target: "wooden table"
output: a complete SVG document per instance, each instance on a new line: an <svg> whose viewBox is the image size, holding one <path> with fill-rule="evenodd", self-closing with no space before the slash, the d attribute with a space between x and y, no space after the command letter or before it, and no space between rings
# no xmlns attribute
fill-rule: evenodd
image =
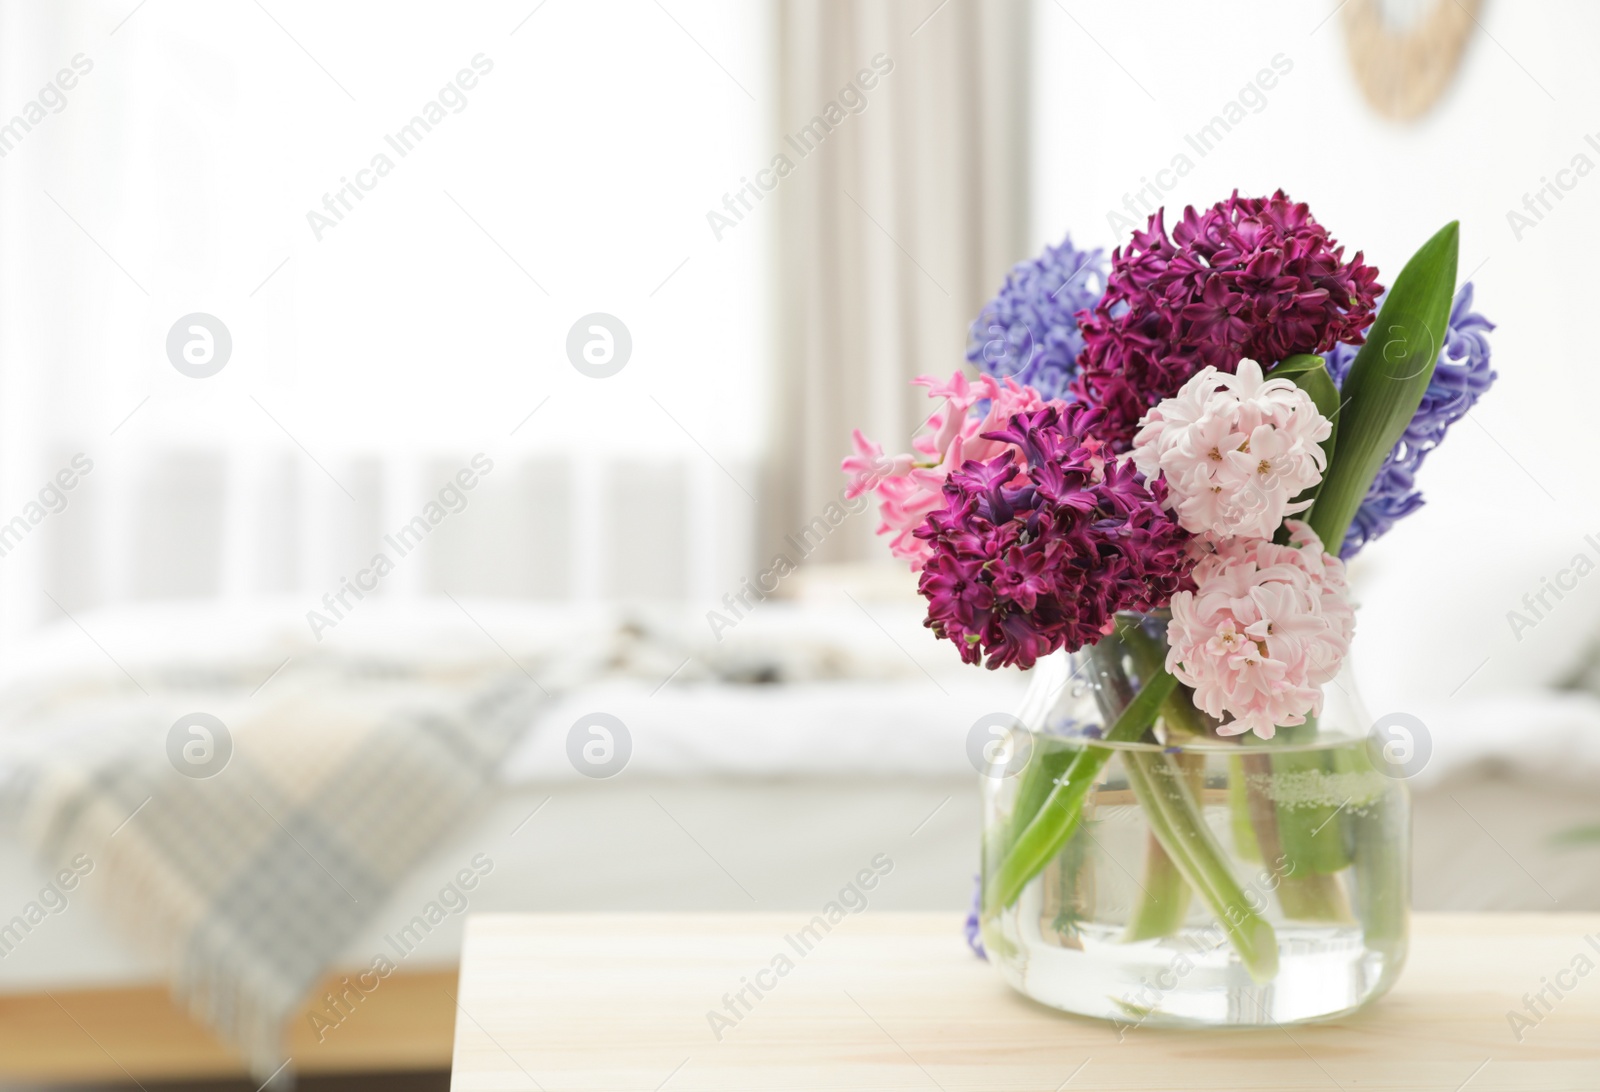
<svg viewBox="0 0 1600 1092"><path fill-rule="evenodd" d="M604 1089L680 1092L699 1090L833 1089L1054 1090L1429 1090L1433 1092L1600 1090L1600 949L1600 915L1417 915L1410 962L1396 990L1360 1013L1331 1023L1259 1030L1189 1031L1132 1030L1121 1039L1112 1025L1056 1013L1020 997L966 950L953 915L868 911L846 919L803 957L784 940L811 916L803 913L638 915L489 915L470 921L462 962L454 1054L454 1092ZM774 985L731 1027L707 1017L782 952L795 964L784 978L763 973L758 981ZM1507 1013L1525 1011L1524 996L1562 979L1576 984L1519 1041ZM1581 978L1572 969L1579 955L1594 969Z"/></svg>

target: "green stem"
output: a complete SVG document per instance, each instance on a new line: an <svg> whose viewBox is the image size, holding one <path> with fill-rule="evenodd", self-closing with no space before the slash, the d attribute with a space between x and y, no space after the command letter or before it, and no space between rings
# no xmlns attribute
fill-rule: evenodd
<svg viewBox="0 0 1600 1092"><path fill-rule="evenodd" d="M1275 931L1250 902L1228 866L1222 850L1203 819L1201 809L1171 756L1156 752L1124 752L1123 758L1130 784L1155 834L1178 869L1206 902L1232 942L1248 973L1258 984L1270 981L1278 971L1278 949Z"/></svg>
<svg viewBox="0 0 1600 1092"><path fill-rule="evenodd" d="M1345 889L1338 875L1310 873L1302 876L1286 876L1281 879L1277 893L1284 916L1289 920L1349 924L1354 921Z"/></svg>
<svg viewBox="0 0 1600 1092"><path fill-rule="evenodd" d="M1203 811L1175 755L1129 751L1123 754L1130 785L1144 810L1152 830L1179 872L1199 892L1231 939L1251 977L1258 982L1270 981L1278 971L1278 951L1275 930L1250 903L1229 867L1225 854L1203 819ZM1164 674L1164 654L1157 643L1137 627L1127 626L1121 632L1135 666L1146 678L1158 671ZM1198 711L1186 693L1169 694L1164 710L1186 734L1200 735L1205 730Z"/></svg>
<svg viewBox="0 0 1600 1092"><path fill-rule="evenodd" d="M1124 940L1128 942L1167 936L1179 927L1186 916L1192 894L1189 884L1152 831L1147 838L1145 878L1138 900L1133 908ZM1147 678L1165 671L1164 655L1159 643L1152 639L1135 623L1119 622L1119 635L1139 676ZM1204 730L1189 692L1180 685L1174 687L1162 703L1161 716L1168 739L1193 737ZM1122 682L1121 662L1113 662L1107 674Z"/></svg>
<svg viewBox="0 0 1600 1092"><path fill-rule="evenodd" d="M1123 938L1125 943L1169 936L1183 925L1191 901L1192 889L1157 837L1152 833L1148 836L1141 896L1134 910ZM1198 795L1204 792L1205 756L1182 754L1175 756L1192 793Z"/></svg>
<svg viewBox="0 0 1600 1092"><path fill-rule="evenodd" d="M997 847L1000 858L1004 858L1043 805L1055 783L1066 771L1077 753L1067 748L1046 749L1045 740L1036 736L1034 755L1021 774L1014 802L1010 822L1003 829L1003 843Z"/></svg>
<svg viewBox="0 0 1600 1092"><path fill-rule="evenodd" d="M1273 781L1275 756L1252 754L1243 757L1240 763L1244 778L1248 813L1263 863L1270 869L1275 880L1278 903L1285 917L1291 920L1346 922L1351 920L1348 898L1337 876L1317 874L1297 868L1280 842L1281 824L1287 812L1274 804L1263 787Z"/></svg>
<svg viewBox="0 0 1600 1092"><path fill-rule="evenodd" d="M1328 754L1321 751L1289 751L1269 756L1273 781L1282 787L1274 814L1280 851L1273 856L1273 868L1282 874L1277 894L1284 916L1292 920L1348 923L1353 920L1348 896L1338 874L1351 864L1337 803L1294 801L1297 795L1312 801L1323 796L1332 764ZM1279 734L1285 744L1292 745L1313 740L1318 728L1313 718L1302 725L1282 729Z"/></svg>
<svg viewBox="0 0 1600 1092"><path fill-rule="evenodd" d="M1186 917L1191 900L1192 891L1180 870L1163 848L1153 832L1148 839L1140 894L1122 938L1123 942L1130 943L1169 936L1181 926Z"/></svg>
<svg viewBox="0 0 1600 1092"><path fill-rule="evenodd" d="M1124 940L1130 942L1167 936L1178 929L1186 917L1191 898L1191 891L1181 872L1167 855L1159 840L1151 833L1147 844L1142 891L1132 913ZM1174 688L1162 705L1161 715L1169 743L1205 737L1208 728L1200 711L1194 706L1192 692L1182 685ZM1122 635L1142 676L1164 669L1164 658L1158 645L1136 627L1124 627ZM1178 761L1184 765L1193 792L1198 796L1203 794L1205 759L1203 755L1182 755Z"/></svg>
<svg viewBox="0 0 1600 1092"><path fill-rule="evenodd" d="M1410 830L1402 825L1409 812L1405 808L1392 806L1386 799L1369 804L1387 821L1380 823L1369 820L1354 823L1355 843L1353 858L1357 895L1365 943L1394 957L1404 949L1408 936L1409 876L1403 856L1405 847L1410 844ZM1363 774L1375 772L1364 744L1353 744L1338 750L1334 757L1335 768L1341 772ZM1403 783L1393 783L1385 791L1398 794L1407 792Z"/></svg>
<svg viewBox="0 0 1600 1092"><path fill-rule="evenodd" d="M1025 887L1066 844L1077 828L1085 801L1113 752L1108 748L1090 745L1075 753L1038 810L989 879L985 892L985 914L994 914L1015 902ZM1169 674L1154 675L1123 709L1103 738L1108 742L1130 742L1138 740L1153 723L1161 704L1177 681Z"/></svg>
<svg viewBox="0 0 1600 1092"><path fill-rule="evenodd" d="M990 877L1010 853L1016 842L1040 810L1052 788L1062 777L1076 756L1077 751L1064 747L1047 748L1045 736L1035 736L1033 754L1019 776L1009 819L995 828L986 840L984 874Z"/></svg>
<svg viewBox="0 0 1600 1092"><path fill-rule="evenodd" d="M1286 858L1285 869L1289 874L1302 877L1314 874L1328 875L1341 871L1350 864L1342 826L1335 818L1342 808L1336 802L1313 802L1323 797L1331 770L1329 756L1323 751L1290 751L1273 755L1271 763L1275 779L1286 790L1278 794L1278 824L1282 851ZM1280 731L1285 743L1290 745L1315 739L1316 721L1308 720L1305 724ZM1305 802L1293 801L1295 795L1303 797Z"/></svg>

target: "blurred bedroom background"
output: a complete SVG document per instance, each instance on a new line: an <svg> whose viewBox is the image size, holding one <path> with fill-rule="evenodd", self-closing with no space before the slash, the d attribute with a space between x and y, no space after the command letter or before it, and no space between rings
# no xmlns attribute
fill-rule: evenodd
<svg viewBox="0 0 1600 1092"><path fill-rule="evenodd" d="M1418 724L1416 904L1419 909L1600 909L1600 689L1600 486L1588 407L1600 393L1582 331L1600 238L1598 7L1573 0L1355 0L1268 4L808 0L520 0L479 4L0 0L0 1052L0 1081L245 1088L298 1073L305 1087L441 1087L456 1013L451 988L465 910L787 909L820 906L878 853L894 862L869 908L965 911L976 866L978 821L968 729L1019 699L1022 676L969 670L921 628L914 580L874 536L873 512L836 512L850 427L905 442L934 408L908 380L964 361L971 321L1013 264L1064 238L1109 252L1150 211L1283 187L1386 276L1451 214L1462 218L1461 270L1489 319L1499 383L1424 467L1416 528L1369 547L1351 569L1361 599L1355 669L1370 713ZM342 1005L322 1001L381 953L394 973Z"/></svg>

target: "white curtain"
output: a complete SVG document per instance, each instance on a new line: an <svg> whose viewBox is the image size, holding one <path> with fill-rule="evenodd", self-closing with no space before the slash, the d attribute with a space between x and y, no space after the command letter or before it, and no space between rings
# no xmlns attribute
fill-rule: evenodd
<svg viewBox="0 0 1600 1092"><path fill-rule="evenodd" d="M1028 4L1008 1L953 0L887 4L861 0L780 0L778 7L778 147L793 160L793 171L777 185L775 310L778 369L774 433L764 495L762 558L796 551L783 541L824 513L845 481L838 469L854 426L899 451L934 405L907 382L919 373L949 374L963 363L968 325L1027 242ZM823 562L880 556L871 540L877 517L871 512L852 517L830 534L812 556Z"/></svg>

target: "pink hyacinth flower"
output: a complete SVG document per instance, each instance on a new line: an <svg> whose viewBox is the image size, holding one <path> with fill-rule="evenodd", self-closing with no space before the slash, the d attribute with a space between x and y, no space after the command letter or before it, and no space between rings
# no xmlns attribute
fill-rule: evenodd
<svg viewBox="0 0 1600 1092"><path fill-rule="evenodd" d="M1195 690L1195 704L1216 719L1230 718L1217 730L1224 736L1253 731L1262 739L1272 738L1277 728L1298 725L1322 710L1322 686L1337 676L1353 635L1355 615L1349 602L1343 563L1325 551L1314 533L1300 521L1288 521L1293 545L1278 545L1264 539L1229 538L1193 569L1194 591L1181 591L1172 597L1167 668L1180 681Z"/></svg>
<svg viewBox="0 0 1600 1092"><path fill-rule="evenodd" d="M1185 383L1176 395L1159 403L1142 418L1130 457L1147 479L1163 476L1168 484L1168 502L1183 529L1218 540L1235 536L1269 538L1286 517L1310 506L1310 500L1295 502L1296 496L1321 481L1327 458L1320 445L1331 433L1331 423L1319 413L1309 395L1287 378L1265 378L1259 363L1245 358L1232 375L1207 366Z"/></svg>
<svg viewBox="0 0 1600 1092"><path fill-rule="evenodd" d="M855 454L842 461L842 469L852 477L845 493L849 499L871 491L879 497L881 523L876 533L891 534L890 551L908 561L913 571L920 571L933 551L931 544L912 535L930 513L945 506L942 490L946 477L968 460L987 461L1010 449L1019 463L1022 457L1002 441L986 439L980 434L1003 428L1015 414L1065 404L1043 399L1033 388L984 374L971 381L959 371L946 380L921 375L912 383L928 388L929 397L945 399L945 405L927 420L928 429L911 441L912 452L887 457L882 446L854 430L852 437ZM989 407L981 416L970 411L986 399Z"/></svg>

